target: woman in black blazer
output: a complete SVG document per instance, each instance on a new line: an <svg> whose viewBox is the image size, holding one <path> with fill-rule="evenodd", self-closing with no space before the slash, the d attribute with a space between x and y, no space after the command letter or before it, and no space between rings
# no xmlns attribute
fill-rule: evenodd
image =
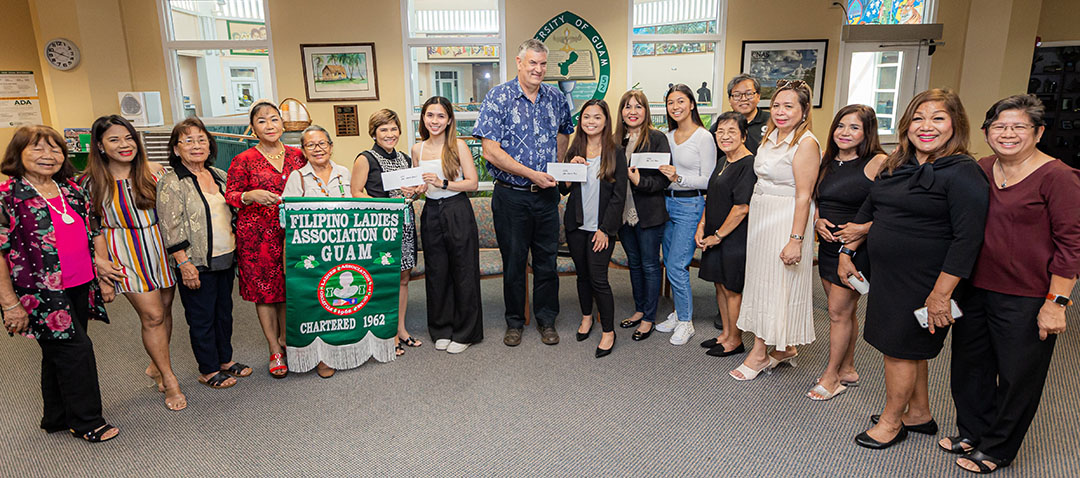
<svg viewBox="0 0 1080 478"><path fill-rule="evenodd" d="M660 257L660 250L664 227L668 219L664 193L671 181L656 169L639 169L631 166L627 171L629 193L626 197L619 237L627 257L635 306L635 314L619 323L622 328L638 327L631 339L638 341L648 338L652 333L663 276ZM665 135L653 127L649 111L648 100L640 90L629 90L620 98L619 113L614 140L622 144L628 160L635 153L670 153L669 143Z"/></svg>
<svg viewBox="0 0 1080 478"><path fill-rule="evenodd" d="M595 298L603 333L595 354L597 358L609 355L615 343L614 324L614 300L608 280L608 267L614 244L611 237L622 224L623 205L627 189L627 173L625 157L621 148L617 148L612 137L609 109L605 101L593 99L583 105L574 138L565 156L567 162L587 165L586 182L560 183L560 192L569 195L564 218L567 244L577 272L577 286L582 315L582 321L577 334L577 341L588 339L593 324L592 307Z"/></svg>

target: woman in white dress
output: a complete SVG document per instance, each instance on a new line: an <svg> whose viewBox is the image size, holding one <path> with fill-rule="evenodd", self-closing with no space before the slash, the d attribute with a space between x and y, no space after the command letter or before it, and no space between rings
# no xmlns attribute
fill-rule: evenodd
<svg viewBox="0 0 1080 478"><path fill-rule="evenodd" d="M758 177L753 196L750 202L747 261L743 303L737 324L739 329L755 333L754 346L741 365L729 374L737 380L752 380L765 370L786 362L793 366L797 345L808 344L814 340L811 287L813 282L812 259L812 195L821 156L819 144L811 132L810 88L801 80L779 80L771 102L769 124L755 160L754 169ZM767 353L767 346L775 346L774 353Z"/></svg>

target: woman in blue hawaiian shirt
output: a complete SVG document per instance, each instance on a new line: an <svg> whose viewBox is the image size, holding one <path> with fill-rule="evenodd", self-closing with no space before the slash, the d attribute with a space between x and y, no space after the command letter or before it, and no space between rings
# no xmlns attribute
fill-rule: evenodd
<svg viewBox="0 0 1080 478"><path fill-rule="evenodd" d="M106 281L98 282L92 260L94 231L89 231L86 194L72 179L74 168L67 158L66 144L58 132L46 126L28 126L17 129L0 162L0 171L11 178L0 185L0 252L7 260L0 262L0 303L5 331L36 339L42 350L42 393L44 409L40 427L50 433L67 429L75 436L93 442L109 441L120 432L106 422L101 414L101 401L93 345L87 334L88 319L108 321L103 302L115 298L115 289Z"/></svg>

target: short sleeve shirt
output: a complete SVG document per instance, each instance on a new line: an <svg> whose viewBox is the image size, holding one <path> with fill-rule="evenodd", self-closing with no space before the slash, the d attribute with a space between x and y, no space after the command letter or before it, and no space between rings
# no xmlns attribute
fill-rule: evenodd
<svg viewBox="0 0 1080 478"><path fill-rule="evenodd" d="M559 134L571 134L573 130L569 106L565 96L554 86L542 83L535 102L528 100L516 77L490 90L481 105L478 118L473 131L474 136L498 142L506 153L524 166L537 171L546 171L546 163L557 161L557 138ZM525 178L505 172L488 163L487 167L494 179L520 186L526 186L531 183Z"/></svg>

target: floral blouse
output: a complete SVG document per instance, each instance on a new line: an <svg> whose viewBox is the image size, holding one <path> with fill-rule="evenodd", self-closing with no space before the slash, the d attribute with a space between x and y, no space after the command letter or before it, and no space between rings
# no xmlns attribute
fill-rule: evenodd
<svg viewBox="0 0 1080 478"><path fill-rule="evenodd" d="M23 178L11 178L0 185L0 252L6 256L14 288L29 316L29 328L24 336L41 340L71 339L74 334L69 299L62 287L60 263L55 234L46 202ZM58 182L61 192L74 213L82 217L86 224L90 224L85 191L73 181ZM100 289L96 280L89 282L90 318L109 323ZM93 236L98 235L98 230L88 230L87 235L91 257L94 253Z"/></svg>

